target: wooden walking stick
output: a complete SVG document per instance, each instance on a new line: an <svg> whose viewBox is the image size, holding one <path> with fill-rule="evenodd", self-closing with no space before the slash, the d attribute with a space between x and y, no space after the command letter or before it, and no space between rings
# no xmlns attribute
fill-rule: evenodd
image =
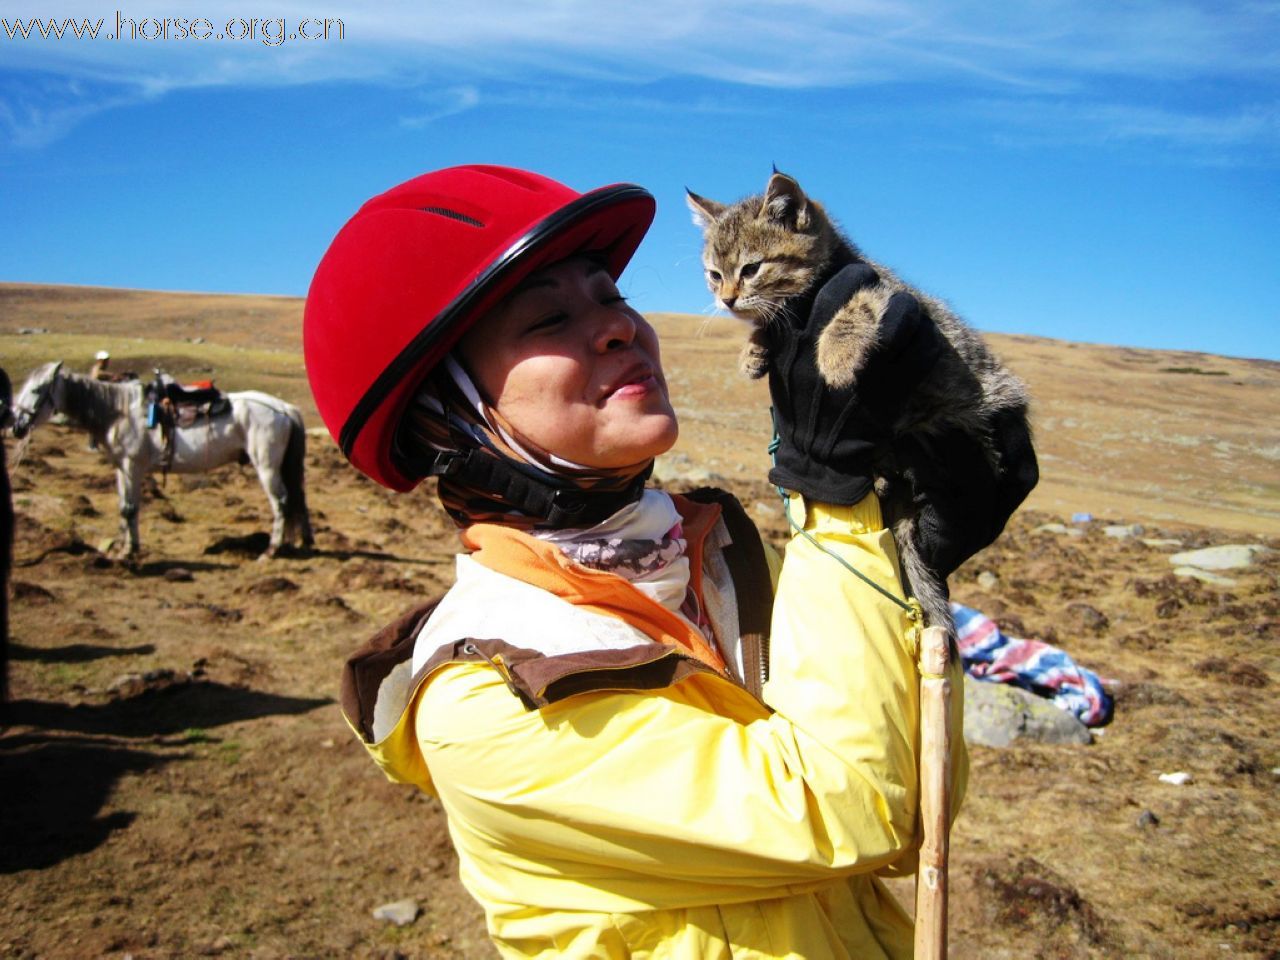
<svg viewBox="0 0 1280 960"><path fill-rule="evenodd" d="M929 626L923 632L920 649L921 707L920 809L923 836L917 875L914 955L917 960L942 960L947 954L947 916L948 898L947 875L950 825L951 741L950 707L952 692L947 670L950 653L946 630Z"/></svg>

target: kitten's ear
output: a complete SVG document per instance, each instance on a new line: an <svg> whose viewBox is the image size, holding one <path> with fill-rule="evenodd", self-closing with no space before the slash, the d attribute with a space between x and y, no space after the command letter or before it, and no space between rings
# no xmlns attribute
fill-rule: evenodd
<svg viewBox="0 0 1280 960"><path fill-rule="evenodd" d="M693 215L693 223L705 232L727 208L727 205L701 197L686 188L686 201Z"/></svg>
<svg viewBox="0 0 1280 960"><path fill-rule="evenodd" d="M782 173L776 172L776 168L768 183L759 216L781 224L792 229L805 230L811 223L809 201L796 180Z"/></svg>

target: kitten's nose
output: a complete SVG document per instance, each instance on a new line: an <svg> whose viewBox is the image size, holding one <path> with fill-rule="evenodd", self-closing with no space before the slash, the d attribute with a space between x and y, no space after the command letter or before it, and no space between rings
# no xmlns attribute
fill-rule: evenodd
<svg viewBox="0 0 1280 960"><path fill-rule="evenodd" d="M737 300L737 296L731 296L730 297L726 297L722 300L727 310L732 310Z"/></svg>

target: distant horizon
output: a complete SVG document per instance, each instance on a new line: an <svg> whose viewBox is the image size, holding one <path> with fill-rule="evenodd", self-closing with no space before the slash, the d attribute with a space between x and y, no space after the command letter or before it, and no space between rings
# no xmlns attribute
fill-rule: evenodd
<svg viewBox="0 0 1280 960"><path fill-rule="evenodd" d="M1075 339L1044 334L988 330L974 326L984 336L990 335L1071 345L1122 350L1137 350L1161 353L1179 353L1280 365L1280 358L1272 358L1185 348L1144 346L1139 344ZM234 291L204 291L111 286L106 284L78 284L37 281L21 281L0 279L0 288L7 286L19 286L64 288L201 297L256 297L298 301L300 308L305 302L305 295ZM725 313L703 314L657 307L640 311L645 315L660 315L689 318L701 322L719 320L729 324L745 326L743 322ZM12 332L0 329L0 334Z"/></svg>

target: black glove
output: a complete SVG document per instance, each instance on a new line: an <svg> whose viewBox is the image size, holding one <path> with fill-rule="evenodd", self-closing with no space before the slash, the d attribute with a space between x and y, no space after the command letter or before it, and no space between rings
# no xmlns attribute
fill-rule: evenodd
<svg viewBox="0 0 1280 960"><path fill-rule="evenodd" d="M863 262L846 265L821 285L810 301L797 298L769 329L770 360L769 379L778 443L770 481L819 502L848 506L859 501L873 488L873 466L890 439L891 426L914 388L931 369L946 346L944 337L913 296L903 291L893 295L886 308L878 341L851 386L833 390L824 383L816 368L816 343L831 318L859 289L879 282L875 270Z"/></svg>
<svg viewBox="0 0 1280 960"><path fill-rule="evenodd" d="M908 486L916 521L916 545L924 561L943 580L966 560L998 538L1008 519L1038 482L1038 466L1026 418L1009 410L994 417L993 437L999 456L996 466L977 437L954 429L935 436L905 435L895 443L895 458L903 473L900 481Z"/></svg>

